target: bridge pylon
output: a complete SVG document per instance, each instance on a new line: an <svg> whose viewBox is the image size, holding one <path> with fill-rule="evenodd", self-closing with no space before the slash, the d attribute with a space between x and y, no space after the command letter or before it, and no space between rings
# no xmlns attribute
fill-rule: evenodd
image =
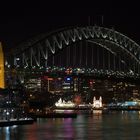
<svg viewBox="0 0 140 140"><path fill-rule="evenodd" d="M5 88L5 82L4 69L4 55L2 47L2 43L0 41L0 88Z"/></svg>

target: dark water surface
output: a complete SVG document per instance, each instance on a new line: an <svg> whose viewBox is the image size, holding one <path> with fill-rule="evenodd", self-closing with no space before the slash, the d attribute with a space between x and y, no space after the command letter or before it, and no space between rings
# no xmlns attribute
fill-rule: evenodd
<svg viewBox="0 0 140 140"><path fill-rule="evenodd" d="M134 111L130 112L112 112L103 114L97 113L91 114L93 115L84 114L80 114L75 118L64 118L66 119L61 118L51 119L52 118L46 119L41 119L32 125L17 126L7 127L0 128L0 140L140 140L140 112L137 112Z"/></svg>

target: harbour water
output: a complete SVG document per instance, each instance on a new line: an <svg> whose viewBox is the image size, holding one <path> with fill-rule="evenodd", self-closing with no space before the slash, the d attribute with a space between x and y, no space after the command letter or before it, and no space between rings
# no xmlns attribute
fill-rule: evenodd
<svg viewBox="0 0 140 140"><path fill-rule="evenodd" d="M30 125L13 126L9 127L1 127L0 130L0 140L95 140L140 140L140 112L136 111L123 111L103 113L99 111L98 113L97 111L92 114L78 114L77 118L58 118L38 119L34 124Z"/></svg>

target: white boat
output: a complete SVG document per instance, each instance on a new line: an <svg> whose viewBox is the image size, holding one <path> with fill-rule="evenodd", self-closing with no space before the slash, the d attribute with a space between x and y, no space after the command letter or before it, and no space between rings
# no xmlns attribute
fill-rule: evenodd
<svg viewBox="0 0 140 140"><path fill-rule="evenodd" d="M55 103L55 106L58 108L72 108L76 107L75 103L71 102L72 101L67 101L67 103L64 99L63 101L61 98L58 100L59 101Z"/></svg>

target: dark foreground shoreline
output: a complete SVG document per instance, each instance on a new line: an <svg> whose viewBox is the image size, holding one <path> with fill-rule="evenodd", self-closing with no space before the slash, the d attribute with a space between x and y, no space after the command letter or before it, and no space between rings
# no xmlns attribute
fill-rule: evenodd
<svg viewBox="0 0 140 140"><path fill-rule="evenodd" d="M9 120L1 121L0 122L0 127L3 127L17 125L26 125L33 124L34 123L34 119L29 119L27 120L13 120L7 121Z"/></svg>

